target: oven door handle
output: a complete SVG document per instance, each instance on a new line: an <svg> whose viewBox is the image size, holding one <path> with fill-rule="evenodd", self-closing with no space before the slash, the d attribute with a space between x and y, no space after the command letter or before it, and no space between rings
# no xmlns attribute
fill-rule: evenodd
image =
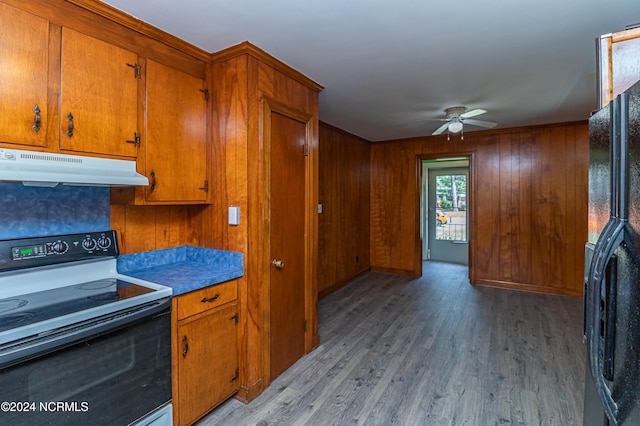
<svg viewBox="0 0 640 426"><path fill-rule="evenodd" d="M63 327L18 341L0 347L0 368L4 368L10 365L41 355L82 340L88 340L137 322L163 314L169 314L171 310L171 298L167 297L141 305L75 324Z"/></svg>

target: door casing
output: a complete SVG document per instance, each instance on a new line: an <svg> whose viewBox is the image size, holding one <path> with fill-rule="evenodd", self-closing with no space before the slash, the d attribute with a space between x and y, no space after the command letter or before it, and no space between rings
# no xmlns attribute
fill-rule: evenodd
<svg viewBox="0 0 640 426"><path fill-rule="evenodd" d="M468 160L469 175L467 185L467 202L470 207L467 211L469 228L469 278L471 283L475 283L474 254L475 228L475 184L476 180L475 157L475 151L460 151L458 152L445 152L437 154L422 154L416 155L415 169L416 173L415 210L415 247L414 270L416 276L422 276L423 249L424 249L422 236L423 216L422 204L423 190L423 182L426 177L423 165L423 161L432 161L448 159L463 159Z"/></svg>

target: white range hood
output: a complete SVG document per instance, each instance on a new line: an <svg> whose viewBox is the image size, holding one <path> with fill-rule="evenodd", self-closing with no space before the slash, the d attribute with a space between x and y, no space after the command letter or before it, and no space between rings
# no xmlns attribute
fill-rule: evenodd
<svg viewBox="0 0 640 426"><path fill-rule="evenodd" d="M147 177L136 172L136 161L111 159L30 151L9 149L0 149L0 182L8 182L21 183L26 186L36 186L53 187L59 185L84 186L131 186L142 185L146 187L149 183Z"/></svg>

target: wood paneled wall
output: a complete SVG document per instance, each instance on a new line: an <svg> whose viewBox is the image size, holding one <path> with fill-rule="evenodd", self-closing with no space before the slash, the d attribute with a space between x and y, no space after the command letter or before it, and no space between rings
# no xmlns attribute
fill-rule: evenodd
<svg viewBox="0 0 640 426"><path fill-rule="evenodd" d="M470 199L470 278L472 283L534 291L578 296L582 294L583 253L587 232L588 174L588 127L585 122L466 133L462 142L457 135L448 140L441 136L383 142L371 144L371 268L416 275L420 273L419 217L417 213L418 197L419 158L445 158L465 154L471 156L470 177L471 184Z"/></svg>
<svg viewBox="0 0 640 426"><path fill-rule="evenodd" d="M322 206L322 212L319 216L318 285L319 297L323 297L344 285L352 278L370 268L369 222L370 210L370 142L324 123L320 123L319 144L319 202Z"/></svg>
<svg viewBox="0 0 640 426"><path fill-rule="evenodd" d="M124 254L169 248L185 245L202 246L201 241L203 233L203 211L208 207L200 206L136 206L120 204L112 197L110 213L111 217L111 226L118 234L120 253Z"/></svg>

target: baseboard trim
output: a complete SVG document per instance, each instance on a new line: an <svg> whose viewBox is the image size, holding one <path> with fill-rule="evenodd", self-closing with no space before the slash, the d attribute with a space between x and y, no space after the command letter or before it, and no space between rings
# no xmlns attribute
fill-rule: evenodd
<svg viewBox="0 0 640 426"><path fill-rule="evenodd" d="M246 404L250 402L254 399L261 394L264 389L263 383L262 379L260 379L253 384L248 386L241 385L239 391L236 393L235 398L240 401Z"/></svg>
<svg viewBox="0 0 640 426"><path fill-rule="evenodd" d="M583 297L582 291L578 291L571 289L547 286L539 285L518 283L494 280L479 279L472 285L498 288L502 288L520 291L567 296L576 297Z"/></svg>

